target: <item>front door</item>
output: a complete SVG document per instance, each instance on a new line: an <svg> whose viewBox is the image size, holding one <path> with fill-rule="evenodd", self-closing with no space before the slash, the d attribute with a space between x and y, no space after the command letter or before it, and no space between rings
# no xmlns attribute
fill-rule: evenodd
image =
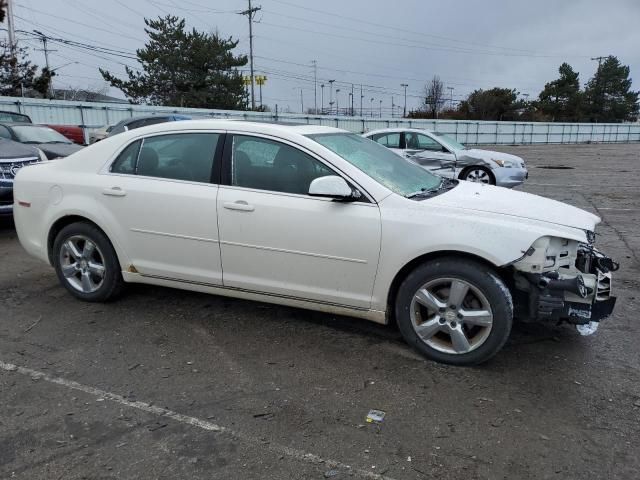
<svg viewBox="0 0 640 480"><path fill-rule="evenodd" d="M456 159L455 155L434 139L427 135L421 133L408 131L404 133L404 150L406 158L411 160L428 170L438 175L449 178L455 178Z"/></svg>
<svg viewBox="0 0 640 480"><path fill-rule="evenodd" d="M265 137L240 135L226 139L225 160L229 175L218 196L218 212L221 250L225 287L242 289L327 303L364 308L369 308L379 256L381 230L379 210L376 203L364 202L343 203L306 195L311 181L317 177L337 174L320 160L294 146ZM231 148L231 155L227 155L226 149Z"/></svg>
<svg viewBox="0 0 640 480"><path fill-rule="evenodd" d="M102 200L120 230L116 234L129 256L134 267L140 274L179 280L221 285L222 281L222 272L219 249L216 204L218 186L212 183L212 175L218 142L222 143L224 136L217 133L181 133L151 136L134 142L124 149L111 166L109 174L101 176Z"/></svg>

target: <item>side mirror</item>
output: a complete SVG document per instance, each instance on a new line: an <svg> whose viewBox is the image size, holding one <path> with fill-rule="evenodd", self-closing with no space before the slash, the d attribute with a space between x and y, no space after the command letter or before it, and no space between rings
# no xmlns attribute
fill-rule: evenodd
<svg viewBox="0 0 640 480"><path fill-rule="evenodd" d="M312 196L332 198L339 201L354 201L361 198L361 193L351 188L343 178L338 176L324 176L313 180L310 185L308 194Z"/></svg>

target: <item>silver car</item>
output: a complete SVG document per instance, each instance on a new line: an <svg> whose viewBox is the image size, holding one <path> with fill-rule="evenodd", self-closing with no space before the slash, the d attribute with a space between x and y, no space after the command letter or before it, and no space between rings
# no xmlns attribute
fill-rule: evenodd
<svg viewBox="0 0 640 480"><path fill-rule="evenodd" d="M528 176L528 172L524 160L519 157L505 153L486 150L468 148L445 134L418 129L396 128L398 129L384 129L367 132L363 136L383 145L402 156L443 177L460 179L474 182L491 184L511 188L522 184Z"/></svg>

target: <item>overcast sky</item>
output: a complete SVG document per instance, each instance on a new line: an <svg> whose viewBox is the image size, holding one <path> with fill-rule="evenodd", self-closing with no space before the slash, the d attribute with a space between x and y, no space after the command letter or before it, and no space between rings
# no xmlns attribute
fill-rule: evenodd
<svg viewBox="0 0 640 480"><path fill-rule="evenodd" d="M364 85L364 107L375 106L382 100L385 114L391 113L392 96L396 105L403 105L402 83L408 83L408 109L417 106L426 81L437 74L452 91L454 100L463 98L475 88L508 87L535 98L546 82L556 78L558 66L565 60L578 71L582 85L592 76L598 63L590 58L613 54L630 67L635 89L640 89L640 0L582 0L570 1L548 0L465 0L398 0L394 2L378 0L253 0L255 6L263 6L256 18L254 48L256 71L269 77L263 92L264 104L300 112L300 92L302 88L305 109L315 105L312 60L316 60L318 80L317 103L321 102L320 84L325 83L325 108L329 101L328 79L335 79L339 106L347 106L351 83L355 84L355 105L359 109L360 83ZM246 0L13 0L15 4L16 28L27 31L36 29L53 36L133 53L145 42L143 17L154 17L171 13L185 18L189 26L239 39L237 53L249 53L247 18L236 13L248 6ZM135 65L133 60L88 52L52 43L51 67L77 62L59 69L55 78L55 87L105 87L98 71L99 66L117 74L124 74L124 63ZM18 37L30 50L30 56L37 63L45 64L40 43L21 33ZM116 89L109 89L109 95L122 96Z"/></svg>

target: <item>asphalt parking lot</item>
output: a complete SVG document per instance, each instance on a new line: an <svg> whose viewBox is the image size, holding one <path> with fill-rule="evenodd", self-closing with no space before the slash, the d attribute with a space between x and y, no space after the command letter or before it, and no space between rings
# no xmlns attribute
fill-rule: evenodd
<svg viewBox="0 0 640 480"><path fill-rule="evenodd" d="M77 302L60 287L52 269L23 253L11 224L4 223L0 233L0 478L50 479L371 478L415 479L502 478L640 479L640 321L638 314L640 235L640 190L637 182L640 144L498 147L527 159L531 177L523 189L597 212L603 219L597 245L622 264L614 278L618 299L616 312L593 337L582 337L569 327L516 326L507 347L489 364L474 368L447 367L423 360L404 345L396 328L307 311L148 286L132 286L121 300L106 305ZM365 417L372 407L387 412L382 424L366 424Z"/></svg>

